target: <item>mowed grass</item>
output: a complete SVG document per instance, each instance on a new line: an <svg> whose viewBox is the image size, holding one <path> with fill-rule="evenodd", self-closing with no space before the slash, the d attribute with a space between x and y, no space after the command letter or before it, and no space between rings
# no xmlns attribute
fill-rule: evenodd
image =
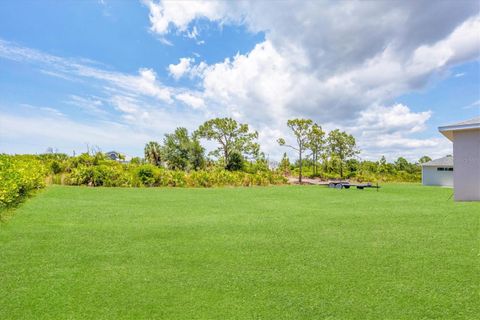
<svg viewBox="0 0 480 320"><path fill-rule="evenodd" d="M11 219L0 226L0 319L477 319L480 312L479 285L480 203L455 203L450 199L451 189L405 185L387 185L378 192L374 190L337 190L314 186L296 186L252 188L191 189L136 189L69 187L50 187L19 207Z"/></svg>

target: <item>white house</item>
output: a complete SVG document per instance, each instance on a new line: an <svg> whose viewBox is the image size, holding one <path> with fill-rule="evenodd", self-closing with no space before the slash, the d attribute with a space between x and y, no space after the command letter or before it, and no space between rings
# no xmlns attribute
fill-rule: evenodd
<svg viewBox="0 0 480 320"><path fill-rule="evenodd" d="M439 131L450 140L453 142L453 157L454 163L453 180L455 201L480 201L480 116L473 119L455 124L439 127Z"/></svg>
<svg viewBox="0 0 480 320"><path fill-rule="evenodd" d="M453 161L453 157L447 156L442 158L433 160L422 164L422 184L429 186L442 186L453 187L453 174L454 170Z"/></svg>
<svg viewBox="0 0 480 320"><path fill-rule="evenodd" d="M132 157L129 156L116 151L108 151L110 152L106 152L105 155L112 160L113 160L124 163L128 163L131 161Z"/></svg>

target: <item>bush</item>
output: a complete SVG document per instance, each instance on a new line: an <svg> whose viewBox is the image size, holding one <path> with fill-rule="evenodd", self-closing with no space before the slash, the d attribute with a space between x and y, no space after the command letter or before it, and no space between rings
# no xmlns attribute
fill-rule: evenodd
<svg viewBox="0 0 480 320"><path fill-rule="evenodd" d="M145 164L140 166L135 169L135 178L138 179L138 185L141 186L154 186L156 183L155 175L156 177L156 172L155 172L157 168L154 166L149 164Z"/></svg>
<svg viewBox="0 0 480 320"><path fill-rule="evenodd" d="M28 195L32 192L45 186L45 177L47 171L43 163L34 156L25 156L19 155L11 156L2 154L0 157L0 207L7 207L16 203L22 198Z"/></svg>
<svg viewBox="0 0 480 320"><path fill-rule="evenodd" d="M55 154L46 155L26 155L18 156L0 155L0 206L7 206L34 190L44 187L47 182L51 184L81 185L95 187L103 186L108 187L211 187L234 186L261 186L286 183L286 179L282 175L269 170L256 171L251 173L243 171L230 171L213 166L206 170L185 172L180 170L170 170L149 164L124 164L105 158L101 153L94 156L84 154L70 158Z"/></svg>
<svg viewBox="0 0 480 320"><path fill-rule="evenodd" d="M208 172L204 171L192 171L187 178L187 185L190 187L212 187L214 184Z"/></svg>
<svg viewBox="0 0 480 320"><path fill-rule="evenodd" d="M53 174L57 174L61 172L62 170L61 164L56 160L55 160L51 162L50 167L51 171Z"/></svg>
<svg viewBox="0 0 480 320"><path fill-rule="evenodd" d="M242 155L238 152L233 152L229 155L225 169L229 171L238 171L243 169L244 165L244 159Z"/></svg>
<svg viewBox="0 0 480 320"><path fill-rule="evenodd" d="M113 187L130 186L130 180L121 166L114 166L101 164L97 166L91 166L81 165L73 169L69 176L65 181L66 184L75 185L100 186Z"/></svg>

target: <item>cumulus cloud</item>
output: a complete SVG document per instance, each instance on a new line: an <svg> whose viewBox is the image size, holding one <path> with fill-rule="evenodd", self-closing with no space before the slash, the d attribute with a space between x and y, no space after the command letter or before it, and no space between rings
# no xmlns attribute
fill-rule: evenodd
<svg viewBox="0 0 480 320"><path fill-rule="evenodd" d="M245 55L237 55L232 59L227 59L223 62L206 67L201 74L205 97L219 105L223 109L245 121L256 123L284 120L283 114L287 111L286 108L294 97L294 74L289 68L288 61L276 52L268 41L255 46L251 52Z"/></svg>
<svg viewBox="0 0 480 320"><path fill-rule="evenodd" d="M416 113L411 111L408 107L402 104L397 104L388 107L382 106L375 106L364 111L360 115L355 126L356 130L360 130L365 132L374 131L377 133L387 133L396 132L413 133L423 131L426 127L427 120L431 117L432 113L431 111L420 112Z"/></svg>
<svg viewBox="0 0 480 320"><path fill-rule="evenodd" d="M203 74L208 65L203 61L197 64L194 64L196 58L184 57L185 58L180 58L178 64L170 64L168 67L169 75L176 80L180 80L179 79L186 76L190 78L203 77ZM193 54L198 57L198 54Z"/></svg>
<svg viewBox="0 0 480 320"><path fill-rule="evenodd" d="M242 23L253 32L265 32L265 40L246 54L238 54L221 62L202 67L196 74L208 106L216 112L230 115L254 125L268 136L277 128L285 126L286 119L293 117L309 117L328 127L342 127L361 136L359 140L366 154L380 145L390 153L405 152L404 146L411 149L439 145L437 139L417 139L411 136L424 131L433 111L426 109L416 112L403 105L390 103L403 94L424 88L437 75L458 64L479 58L480 49L480 23L478 2L470 1L459 3L444 1L433 4L427 1L377 2L329 2L325 1L289 2L272 3L262 1L215 3L208 2L211 10L217 4L216 14L206 13L203 7L196 13L191 12L177 24L175 15L168 17L170 2L156 2L157 9L163 9L162 21L170 21L169 28L163 28L160 33L183 32L199 18L235 24ZM199 65L189 65L188 75Z"/></svg>
<svg viewBox="0 0 480 320"><path fill-rule="evenodd" d="M151 24L151 30L161 35L167 34L170 30L174 29L182 32L186 31L192 21L199 18L205 18L214 21L218 21L222 19L225 13L224 9L225 7L223 2L215 1L162 1L158 2L154 1L143 1L148 7L150 12L149 17ZM197 34L196 29L192 29L191 34L195 33L194 39Z"/></svg>
<svg viewBox="0 0 480 320"><path fill-rule="evenodd" d="M94 107L100 110L107 110L107 105L121 113L123 121L136 128L167 130L175 125L196 126L208 117L219 116L231 116L259 130L261 142L265 151L273 157L279 157L282 152L275 144L277 137L287 135L286 120L293 117L309 117L328 129L339 127L356 135L365 158L383 155L403 155L413 158L425 154L445 151L449 144L444 139L422 135L433 112L426 107L416 110L394 102L400 95L424 88L437 75L458 64L479 58L480 49L480 29L479 6L476 1L455 2L441 1L434 4L429 1L369 2L361 1L355 2L305 1L300 4L294 1L271 2L261 1L222 2L218 1L162 1L144 0L149 12L151 31L166 41L165 37L178 35L197 41L203 31L195 25L198 20L205 19L218 24L240 24L252 32L263 32L266 38L249 52L226 58L222 61L208 64L190 57L185 57L167 67L170 76L176 80L186 76L196 81L194 89L163 85L152 68L140 68L137 75L112 71L93 62L61 58L0 40L0 57L20 62L37 63L42 72L74 81L96 82L104 95L100 99L103 104Z"/></svg>
<svg viewBox="0 0 480 320"><path fill-rule="evenodd" d="M395 104L390 106L373 106L361 112L359 117L350 125L343 128L356 136L361 149L368 150L366 156L371 159L375 159L383 155L392 157L400 155L409 157L413 160L417 160L420 154L429 154L434 155L448 153L449 146L447 142L443 143L441 138L415 138L414 134L424 131L427 127L427 122L432 115L432 111L414 112L407 106L402 104Z"/></svg>
<svg viewBox="0 0 480 320"><path fill-rule="evenodd" d="M205 108L205 103L203 99L200 94L195 94L188 92L177 94L175 98L180 101L190 106L195 109L201 109Z"/></svg>
<svg viewBox="0 0 480 320"><path fill-rule="evenodd" d="M183 76L191 71L191 65L195 60L194 58L190 58L186 57L187 58L181 58L178 64L170 64L168 68L169 72L169 73L173 78L177 80L181 78Z"/></svg>
<svg viewBox="0 0 480 320"><path fill-rule="evenodd" d="M414 50L413 55L407 66L409 71L413 76L420 75L428 75L433 71L457 64L457 63L477 58L480 58L480 34L478 30L480 30L480 17L477 16L466 21L453 31L449 36L442 40L430 45L423 45Z"/></svg>

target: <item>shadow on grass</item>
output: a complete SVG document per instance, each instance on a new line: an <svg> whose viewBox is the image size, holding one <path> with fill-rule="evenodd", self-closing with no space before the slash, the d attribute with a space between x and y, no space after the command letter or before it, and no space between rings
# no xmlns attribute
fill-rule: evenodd
<svg viewBox="0 0 480 320"><path fill-rule="evenodd" d="M12 203L8 204L7 206L3 205L0 205L0 226L3 224L7 223L15 214L16 210L21 206L29 199L35 196L39 193L41 192L46 188L41 188L43 189L39 189L32 191L26 195L22 196L18 198Z"/></svg>

